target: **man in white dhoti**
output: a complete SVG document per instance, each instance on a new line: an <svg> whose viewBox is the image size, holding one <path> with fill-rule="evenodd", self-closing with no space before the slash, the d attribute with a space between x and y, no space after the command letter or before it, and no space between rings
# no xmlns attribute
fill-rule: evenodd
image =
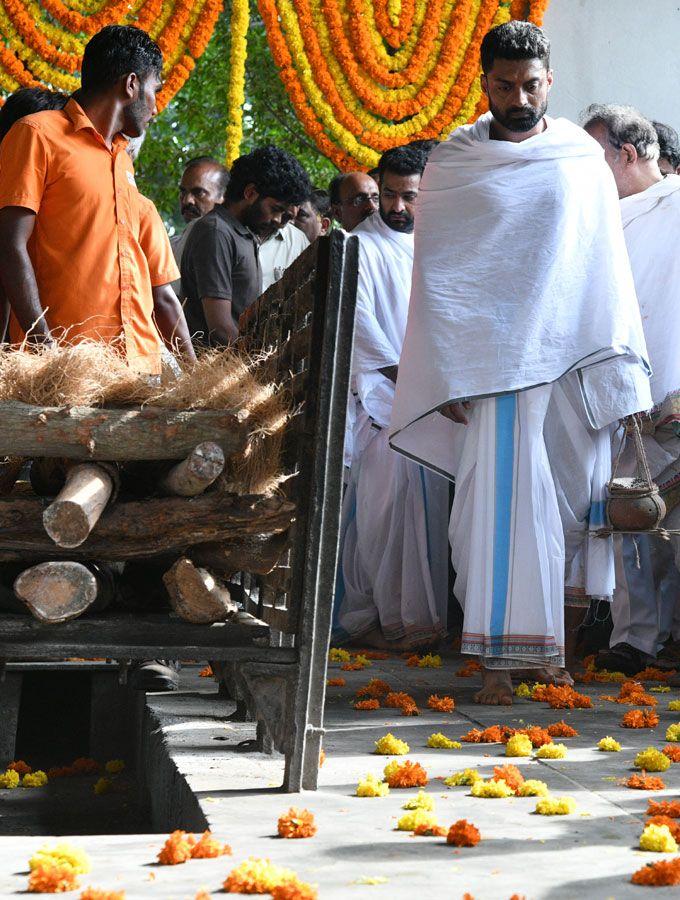
<svg viewBox="0 0 680 900"><path fill-rule="evenodd" d="M380 160L380 210L353 230L360 240L359 271L351 384L357 397L357 416L353 437L354 450L349 483L343 504L342 537L333 640L358 642L384 648L403 648L430 643L445 633L448 571L446 527L448 516L448 485L444 479L403 458L388 447L388 428L408 309L413 259L413 211L427 154L421 149L404 147L387 151Z"/></svg>
<svg viewBox="0 0 680 900"><path fill-rule="evenodd" d="M610 426L621 417L651 406L644 339L622 232L615 185L598 144L570 121L545 118L552 77L547 37L535 25L514 21L493 29L482 42L482 82L491 110L473 125L461 127L431 153L419 195L412 294L391 422L391 443L395 448L457 480L450 527L456 594L464 607L463 652L481 657L484 683L476 701L489 704L512 703L511 671L530 668L538 679L564 680L564 583L577 583L590 595L609 596L613 589L613 542L587 536L602 520L610 454Z"/></svg>
<svg viewBox="0 0 680 900"><path fill-rule="evenodd" d="M601 144L619 190L623 225L653 374L651 380L654 434L643 434L643 443L652 476L667 495L680 483L680 356L677 343L680 336L680 258L677 252L677 239L680 232L680 176L670 173L664 178L659 165L659 143L655 125L630 106L592 105L583 114L584 129ZM597 666L633 675L653 662L669 637L680 638L680 541L676 535L669 541L650 535L641 534L617 539L617 563L620 571L612 611L614 625L609 650L598 655ZM620 474L632 474L635 461L634 447L626 447ZM667 529L677 529L680 522L680 508L676 505L663 523Z"/></svg>

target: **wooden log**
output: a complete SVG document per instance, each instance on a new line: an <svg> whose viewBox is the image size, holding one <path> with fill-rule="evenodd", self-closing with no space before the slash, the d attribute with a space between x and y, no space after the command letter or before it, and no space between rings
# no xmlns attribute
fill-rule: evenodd
<svg viewBox="0 0 680 900"><path fill-rule="evenodd" d="M196 496L204 492L217 479L224 469L225 458L221 447L213 442L204 442L196 446L187 458L174 466L159 483L162 492L167 494L188 497Z"/></svg>
<svg viewBox="0 0 680 900"><path fill-rule="evenodd" d="M7 495L11 492L21 471L24 461L21 457L9 456L0 462L0 495Z"/></svg>
<svg viewBox="0 0 680 900"><path fill-rule="evenodd" d="M222 543L205 543L192 547L187 554L196 565L207 567L223 577L229 577L239 571L264 575L270 573L279 561L289 544L289 536L287 531L279 534L260 534Z"/></svg>
<svg viewBox="0 0 680 900"><path fill-rule="evenodd" d="M55 499L45 510L42 517L45 530L57 545L64 548L74 548L79 546L85 541L100 518L114 490L114 481L110 473L103 467L93 463L83 463L74 466L67 471L65 484Z"/></svg>
<svg viewBox="0 0 680 900"><path fill-rule="evenodd" d="M59 458L36 458L31 461L29 475L31 487L37 495L47 497L55 497L64 486L66 474L67 461Z"/></svg>
<svg viewBox="0 0 680 900"><path fill-rule="evenodd" d="M231 600L229 590L204 568L195 567L185 556L176 561L163 577L173 610L184 620L196 624L207 624L225 621L239 610L237 604Z"/></svg>
<svg viewBox="0 0 680 900"><path fill-rule="evenodd" d="M64 457L76 460L143 460L182 459L188 456L199 443L212 440L219 445L227 457L242 450L246 447L247 425L242 414L226 410L203 410L189 411L144 407L140 409L112 409L81 407L57 408L39 407L16 402L0 404L0 455L32 457Z"/></svg>
<svg viewBox="0 0 680 900"><path fill-rule="evenodd" d="M97 596L97 578L86 566L76 562L61 561L59 562L45 562L27 569L19 575L14 584L15 594L29 609L35 618L42 622L53 624L68 621L79 616L95 603Z"/></svg>
<svg viewBox="0 0 680 900"><path fill-rule="evenodd" d="M192 499L178 498L155 498L131 501L118 501L105 511L87 540L77 547L69 550L69 558L79 560L122 561L168 555L175 558L196 544L240 539L253 535L280 533L288 528L295 515L295 505L279 497L239 496L211 492ZM0 560L7 561L23 558L35 560L63 559L64 553L46 536L42 523L45 500L29 497L0 497Z"/></svg>

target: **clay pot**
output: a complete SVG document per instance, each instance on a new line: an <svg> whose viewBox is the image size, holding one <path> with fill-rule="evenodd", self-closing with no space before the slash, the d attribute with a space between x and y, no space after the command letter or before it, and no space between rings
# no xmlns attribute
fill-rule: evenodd
<svg viewBox="0 0 680 900"><path fill-rule="evenodd" d="M607 503L607 517L610 525L614 531L635 532L645 532L657 529L666 514L666 506L658 491L657 485L653 483L651 492L647 485L641 485L636 478L615 478L609 486L610 497Z"/></svg>

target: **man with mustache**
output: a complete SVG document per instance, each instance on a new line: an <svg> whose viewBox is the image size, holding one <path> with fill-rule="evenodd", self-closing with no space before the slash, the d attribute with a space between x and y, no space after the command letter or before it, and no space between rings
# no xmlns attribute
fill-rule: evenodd
<svg viewBox="0 0 680 900"><path fill-rule="evenodd" d="M388 428L408 310L413 260L413 232L419 186L427 157L422 148L408 146L388 150L379 161L379 210L352 230L359 238L360 251L353 359L353 391L357 399L350 481L343 503L342 540L335 617L335 640L360 642L378 647L400 649L434 642L446 631L448 487L445 480L395 453L388 445Z"/></svg>
<svg viewBox="0 0 680 900"><path fill-rule="evenodd" d="M552 76L549 39L537 26L513 20L490 31L481 44L482 82L491 110L472 125L462 126L431 152L418 199L412 293L392 415L391 442L395 449L455 479L456 491L449 527L456 594L464 608L462 651L480 658L483 682L477 703L512 704L512 676L570 684L565 666L565 582L577 600L586 595L611 598L614 585L613 541L594 534L604 522L606 487L611 471L611 433L620 418L651 406L647 352L621 222L616 188L600 146L572 122L545 117Z"/></svg>

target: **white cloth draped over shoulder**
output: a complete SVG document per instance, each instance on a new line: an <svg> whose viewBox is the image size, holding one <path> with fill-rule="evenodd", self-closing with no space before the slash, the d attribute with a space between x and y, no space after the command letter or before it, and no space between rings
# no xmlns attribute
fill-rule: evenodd
<svg viewBox="0 0 680 900"><path fill-rule="evenodd" d="M451 476L456 473L455 425L434 411L450 401L499 395L553 382L569 371L578 370L590 426L600 428L626 414L651 407L647 358L639 311L624 241L615 185L599 145L584 131L565 119L548 119L545 131L520 143L489 140L490 113L472 125L461 127L432 152L421 184L415 232L415 256L411 300L391 424L391 446Z"/></svg>

